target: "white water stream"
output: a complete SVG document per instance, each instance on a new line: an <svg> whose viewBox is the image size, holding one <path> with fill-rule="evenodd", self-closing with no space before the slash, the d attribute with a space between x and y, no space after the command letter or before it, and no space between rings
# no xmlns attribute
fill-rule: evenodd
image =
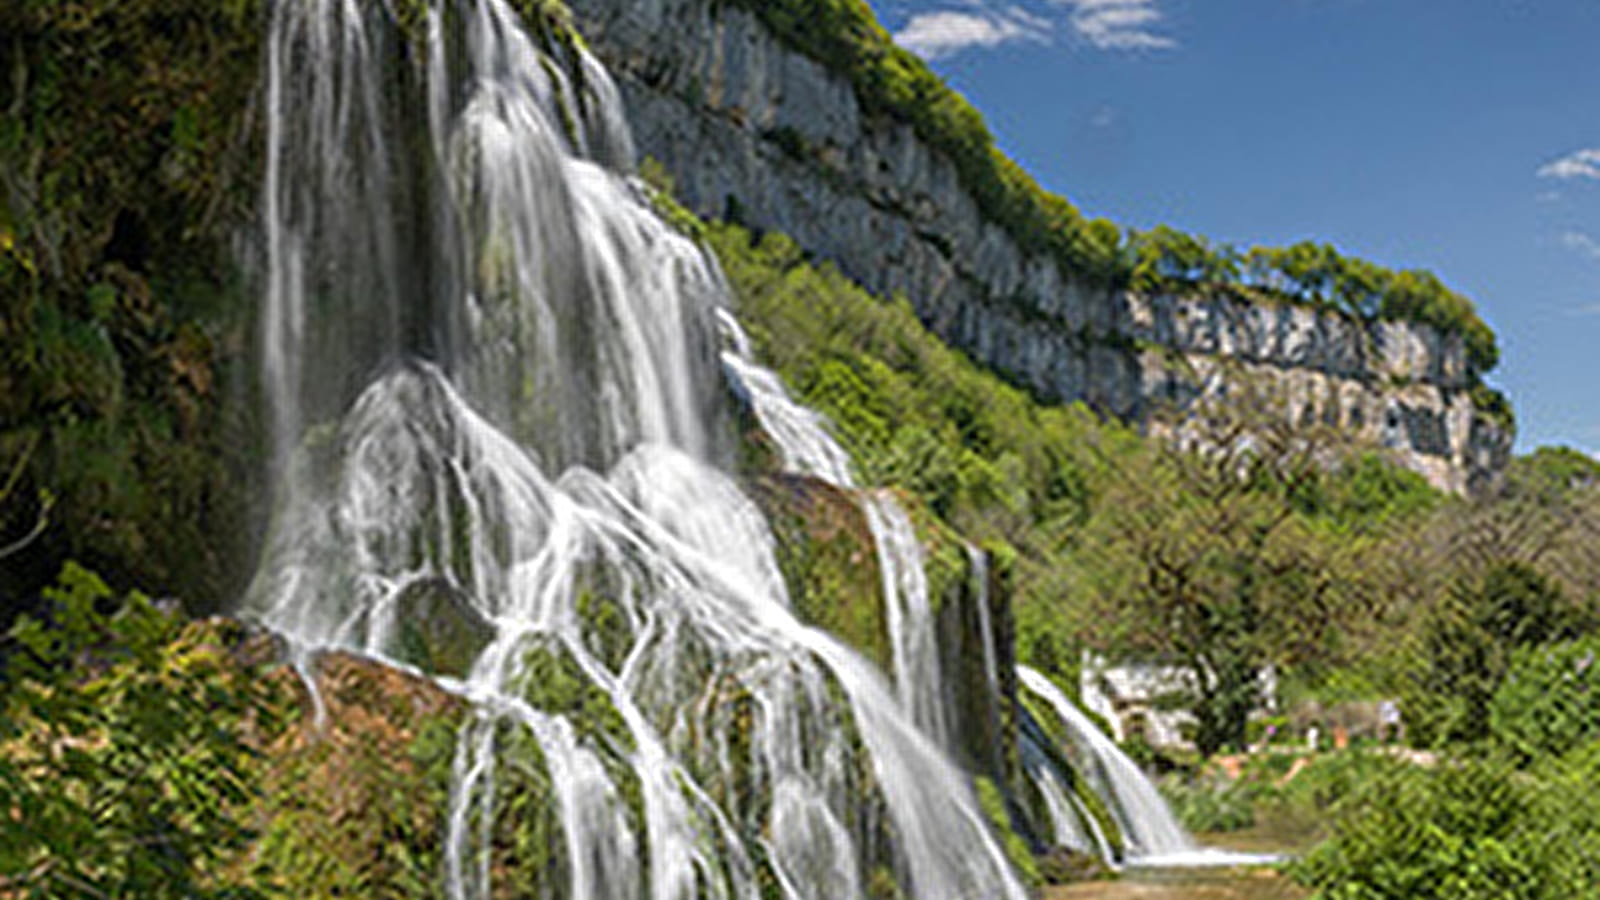
<svg viewBox="0 0 1600 900"><path fill-rule="evenodd" d="M462 677L440 682L475 701L458 746L442 887L453 898L488 898L506 861L492 840L515 786L542 772L544 815L559 827L561 853L532 878L544 896L575 898L757 898L769 884L789 898L860 898L885 872L912 899L1023 898L961 772L945 758L931 615L911 523L886 494L868 500L895 616L897 691L855 652L791 615L766 521L719 465L726 389L717 365L715 316L728 300L702 251L660 222L626 174L631 149L614 88L600 65L577 48L535 43L505 0L432 0L419 38L403 36L384 4L359 0L275 0L267 49L262 354L280 483L277 509L246 611L306 651L345 648L397 660L418 596L445 597L455 616L478 621L488 637ZM768 421L794 468L849 485L848 461L818 427L786 436ZM744 390L765 377L742 353Z"/></svg>
<svg viewBox="0 0 1600 900"><path fill-rule="evenodd" d="M1022 685L1048 703L1068 732L1069 739L1075 743L1089 762L1085 773L1091 786L1104 801L1123 834L1128 856L1136 860L1194 854L1199 848L1178 822L1150 779L1084 713L1041 673L1025 666L1018 666L1018 674Z"/></svg>
<svg viewBox="0 0 1600 900"><path fill-rule="evenodd" d="M777 446L786 471L811 476L855 494L874 540L883 585L896 686L902 704L917 724L942 746L949 747L944 688L923 550L909 515L893 495L885 491L861 492L857 487L847 454L828 432L821 416L793 401L777 375L756 363L748 336L733 317L724 311L719 316L727 348L722 353L723 364L739 392ZM992 658L991 635L985 635L985 647Z"/></svg>

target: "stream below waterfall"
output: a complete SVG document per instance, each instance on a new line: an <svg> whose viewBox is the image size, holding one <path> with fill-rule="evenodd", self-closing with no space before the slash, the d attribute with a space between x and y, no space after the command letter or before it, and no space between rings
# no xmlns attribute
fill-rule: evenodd
<svg viewBox="0 0 1600 900"><path fill-rule="evenodd" d="M1044 900L1304 900L1310 894L1273 870L1256 868L1214 869L1163 869L1134 871L1117 880L1087 882L1051 888L1044 893Z"/></svg>

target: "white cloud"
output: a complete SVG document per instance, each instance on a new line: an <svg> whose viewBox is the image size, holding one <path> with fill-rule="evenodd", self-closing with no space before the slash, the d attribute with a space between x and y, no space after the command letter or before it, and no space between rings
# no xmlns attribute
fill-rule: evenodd
<svg viewBox="0 0 1600 900"><path fill-rule="evenodd" d="M1034 41L1043 42L1047 40L1047 24L1015 7L1009 9L960 11L947 10L915 15L894 38L901 46L928 59L935 59L975 47L988 48L1019 41Z"/></svg>
<svg viewBox="0 0 1600 900"><path fill-rule="evenodd" d="M956 7L913 15L894 36L900 45L928 59L935 59L973 48L992 48L1016 42L1049 43L1055 35L1069 32L1096 48L1108 50L1151 50L1175 47L1177 42L1155 30L1165 19L1155 0L1029 0L1029 8L1049 12L1043 16L1016 3L1005 3L1000 0L945 0Z"/></svg>
<svg viewBox="0 0 1600 900"><path fill-rule="evenodd" d="M1600 241L1585 233L1571 229L1560 236L1560 240L1563 246L1578 252L1592 259L1600 260Z"/></svg>
<svg viewBox="0 0 1600 900"><path fill-rule="evenodd" d="M1587 178L1600 180L1600 147L1580 149L1547 164L1537 170L1538 177L1562 179Z"/></svg>
<svg viewBox="0 0 1600 900"><path fill-rule="evenodd" d="M1053 5L1070 10L1070 24L1074 31L1097 48L1123 50L1165 49L1176 46L1175 40L1152 30L1165 19L1155 0L1049 0Z"/></svg>

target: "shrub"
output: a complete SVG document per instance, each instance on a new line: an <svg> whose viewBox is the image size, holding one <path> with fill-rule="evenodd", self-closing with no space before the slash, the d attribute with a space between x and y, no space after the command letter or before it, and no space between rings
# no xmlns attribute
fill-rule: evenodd
<svg viewBox="0 0 1600 900"><path fill-rule="evenodd" d="M1593 637L1577 641L1522 649L1514 655L1510 671L1490 702L1489 719L1493 736L1525 763L1547 757L1562 756L1577 747L1600 740L1600 666L1596 666L1600 638Z"/></svg>
<svg viewBox="0 0 1600 900"><path fill-rule="evenodd" d="M98 577L70 562L44 598L51 604L50 622L21 617L8 635L12 654L8 676L0 685L0 808L0 869L0 894L9 897L250 897L256 891L224 876L252 837L244 815L258 777L254 755L242 734L245 720L266 725L273 705L264 701L272 687L237 665L199 628L189 629L138 593L117 599Z"/></svg>
<svg viewBox="0 0 1600 900"><path fill-rule="evenodd" d="M1254 792L1248 783L1217 776L1203 776L1193 780L1170 774L1159 783L1160 790L1185 828L1195 832L1224 832L1241 830L1255 825Z"/></svg>
<svg viewBox="0 0 1600 900"><path fill-rule="evenodd" d="M1388 776L1405 764L1383 755L1363 752L1342 752L1312 756L1311 761L1277 790L1277 803L1292 811L1319 816L1362 791L1364 786Z"/></svg>
<svg viewBox="0 0 1600 900"><path fill-rule="evenodd" d="M1394 767L1361 784L1355 792L1337 806L1332 837L1290 868L1295 879L1318 890L1318 897L1352 900L1359 898L1435 898L1453 900L1564 897L1576 895L1549 882L1550 861L1526 829L1532 808L1530 791L1514 779L1512 768L1502 763L1474 761L1428 769L1411 766Z"/></svg>

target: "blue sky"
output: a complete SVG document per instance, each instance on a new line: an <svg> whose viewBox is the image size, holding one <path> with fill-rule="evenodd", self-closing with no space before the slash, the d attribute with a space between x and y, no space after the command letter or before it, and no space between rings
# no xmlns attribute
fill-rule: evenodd
<svg viewBox="0 0 1600 900"><path fill-rule="evenodd" d="M1312 237L1393 267L1428 267L1475 301L1501 338L1503 362L1489 380L1510 393L1520 420L1519 450L1557 442L1600 453L1600 2L1584 0L872 0L884 24L983 111L1001 146L1048 188L1068 197L1087 213L1137 227L1166 223L1235 244L1281 244Z"/></svg>

